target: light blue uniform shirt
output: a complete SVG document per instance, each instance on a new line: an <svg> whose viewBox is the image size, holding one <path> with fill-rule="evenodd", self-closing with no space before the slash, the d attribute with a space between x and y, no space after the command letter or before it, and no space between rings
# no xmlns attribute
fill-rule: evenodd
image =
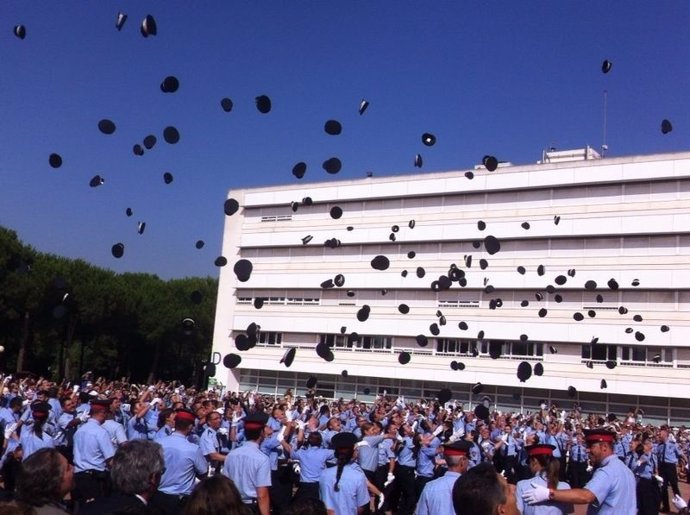
<svg viewBox="0 0 690 515"><path fill-rule="evenodd" d="M361 468L371 472L375 472L378 466L378 446L385 438L382 436L365 436L358 445L358 462Z"/></svg>
<svg viewBox="0 0 690 515"><path fill-rule="evenodd" d="M586 447L582 444L573 444L570 450L570 460L575 463L586 462L588 459L588 455Z"/></svg>
<svg viewBox="0 0 690 515"><path fill-rule="evenodd" d="M416 463L413 453L413 439L409 436L403 438L403 442L399 443L399 449L397 459L398 465L402 466L415 467Z"/></svg>
<svg viewBox="0 0 690 515"><path fill-rule="evenodd" d="M657 460L655 456L651 454L644 454L637 459L637 455L633 454L625 461L636 477L648 479L652 478L654 471L657 466Z"/></svg>
<svg viewBox="0 0 690 515"><path fill-rule="evenodd" d="M587 515L628 515L637 513L636 498L634 494L636 490L636 482L633 474L615 454L604 459L601 465L595 468L593 477L584 487L596 496L596 501L588 506Z"/></svg>
<svg viewBox="0 0 690 515"><path fill-rule="evenodd" d="M425 485L420 497L415 511L415 515L455 515L452 499L452 490L456 481L460 476L459 472L448 471L441 477L431 481Z"/></svg>
<svg viewBox="0 0 690 515"><path fill-rule="evenodd" d="M161 479L159 490L167 494L180 495L191 495L195 482L195 477L207 474L208 470L208 464L198 445L191 443L180 433L174 433L157 441L163 449L165 471Z"/></svg>
<svg viewBox="0 0 690 515"><path fill-rule="evenodd" d="M522 515L563 515L575 512L572 504L553 501L546 501L532 505L525 503L522 496L527 490L533 490L532 483L536 486L540 486L547 487L548 484L543 475L538 475L532 478L519 481L516 486L516 497L518 509ZM556 490L565 490L570 489L569 483L559 482ZM634 515L635 511L629 514Z"/></svg>
<svg viewBox="0 0 690 515"><path fill-rule="evenodd" d="M321 475L326 468L326 462L334 458L334 451L310 446L291 451L291 459L300 461L300 482L313 483L318 482Z"/></svg>
<svg viewBox="0 0 690 515"><path fill-rule="evenodd" d="M151 424L146 414L144 417L132 417L127 423L127 436L129 440L142 439L149 440L153 440L157 431L157 428L155 424Z"/></svg>
<svg viewBox="0 0 690 515"><path fill-rule="evenodd" d="M269 457L271 471L277 471L278 465L278 460L282 452L282 447L278 440L276 436L274 436L265 439L261 442L260 449L265 455Z"/></svg>
<svg viewBox="0 0 690 515"><path fill-rule="evenodd" d="M223 475L230 478L234 482L238 489L244 503L250 503L257 498L256 487L271 487L271 479L270 460L259 448L258 444L254 441L248 441L241 446L235 449L229 453L222 470Z"/></svg>
<svg viewBox="0 0 690 515"><path fill-rule="evenodd" d="M128 441L123 426L114 420L105 420L101 427L103 427L108 433L112 442L116 447Z"/></svg>
<svg viewBox="0 0 690 515"><path fill-rule="evenodd" d="M395 454L392 449L394 444L394 440L390 439L385 439L379 444L378 449L378 466L380 467L385 465L389 465L390 459L395 458Z"/></svg>
<svg viewBox="0 0 690 515"><path fill-rule="evenodd" d="M429 477L434 477L435 459L437 452L438 444L434 446L435 439L429 446L423 446L418 453L416 471L418 476Z"/></svg>
<svg viewBox="0 0 690 515"><path fill-rule="evenodd" d="M657 455L659 463L670 463L677 464L680 453L675 442L667 441L666 442L658 444Z"/></svg>
<svg viewBox="0 0 690 515"><path fill-rule="evenodd" d="M33 426L24 426L21 431L20 444L22 445L23 453L23 460L24 460L40 449L45 448L54 448L54 444L53 437L48 434L44 428L41 439L34 431Z"/></svg>
<svg viewBox="0 0 690 515"><path fill-rule="evenodd" d="M222 448L218 439L217 431L216 431L209 427L207 427L200 436L199 442L199 446L204 456L207 456L211 453L220 453Z"/></svg>
<svg viewBox="0 0 690 515"><path fill-rule="evenodd" d="M324 471L319 481L321 499L329 510L333 510L336 515L356 515L358 512L358 508L369 503L369 493L367 489L367 482L366 477L359 467L353 464L348 464L343 467L341 477L338 483L339 491L335 491L336 476L338 467L332 467Z"/></svg>
<svg viewBox="0 0 690 515"><path fill-rule="evenodd" d="M156 433L154 437L154 441L158 442L160 440L164 438L173 434L173 430L171 427L166 424L164 424Z"/></svg>
<svg viewBox="0 0 690 515"><path fill-rule="evenodd" d="M82 472L90 470L105 471L106 467L106 461L114 456L115 449L108 433L95 419L90 419L80 426L76 432L74 438L74 472Z"/></svg>

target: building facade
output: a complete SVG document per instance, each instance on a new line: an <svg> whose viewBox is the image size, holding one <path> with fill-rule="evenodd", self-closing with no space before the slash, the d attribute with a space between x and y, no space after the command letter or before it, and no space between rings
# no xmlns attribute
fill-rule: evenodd
<svg viewBox="0 0 690 515"><path fill-rule="evenodd" d="M642 407L646 420L688 423L690 412L690 153L604 158L589 148L578 151L546 152L536 165L504 165L492 172L481 166L468 170L236 190L228 193L241 207L225 220L223 252L229 264L221 269L213 347L216 379L231 389L250 389L281 395L289 388L303 396L307 377L317 376L319 395L369 400L382 391L414 397L433 397L440 388L449 387L456 398L470 407L481 400L470 391L478 381L499 410L534 410L542 398L568 408L577 401L585 412L626 414L630 408ZM238 352L236 338L243 343L252 323L259 325L255 347ZM233 267L242 258L253 265L249 279L240 282ZM242 355L242 364L231 370L220 361L230 352ZM294 363L288 368L279 361L287 349L297 348ZM524 381L517 377L518 367L522 362L533 374ZM335 359L326 362L315 350L329 347ZM411 359L407 365L400 364L401 354Z"/></svg>

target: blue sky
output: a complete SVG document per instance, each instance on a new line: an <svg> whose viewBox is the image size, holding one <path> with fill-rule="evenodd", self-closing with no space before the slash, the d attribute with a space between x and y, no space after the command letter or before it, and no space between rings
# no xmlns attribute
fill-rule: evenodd
<svg viewBox="0 0 690 515"><path fill-rule="evenodd" d="M166 278L218 274L213 262L221 250L224 199L230 188L297 183L290 170L299 160L309 164L304 182L363 177L368 170L378 176L412 173L415 153L423 154L425 171L469 169L488 153L517 164L535 162L546 147L570 148L602 144L603 90L608 90L608 143L611 156L687 150L690 140L690 3L683 1L491 1L487 2L313 1L179 1L60 2L5 0L0 7L0 224L17 231L21 239L39 250L75 258L118 271L146 271ZM144 39L138 29L146 13L155 16L159 35ZM149 134L158 136L157 146L137 157L131 148ZM328 177L320 164L333 155L343 160L340 174ZM177 76L181 86L175 94L163 94L158 87L167 74ZM274 110L264 116L255 109L254 98L264 93L271 98ZM176 146L163 142L162 130L170 124L178 128L182 137ZM326 136L322 124L332 117L344 124L341 136ZM113 119L118 130L108 137L96 129L100 118ZM113 258L109 249L119 241L127 246L122 260ZM52 151L62 155L63 167L54 170L47 163ZM427 131L438 137L435 147L424 147L419 138ZM114 28L118 10L129 14L121 33ZM662 136L659 125L665 117L673 122L674 132ZM227 95L235 104L231 113L222 112L219 101ZM16 24L25 24L27 37L20 41L11 31ZM97 173L105 178L105 185L91 189L88 182ZM356 112L362 97L371 102L363 117ZM614 62L610 74L600 72L603 59ZM174 175L173 184L165 185L161 176L167 171ZM148 223L143 235L137 234L137 221ZM199 238L207 243L200 251L193 246Z"/></svg>

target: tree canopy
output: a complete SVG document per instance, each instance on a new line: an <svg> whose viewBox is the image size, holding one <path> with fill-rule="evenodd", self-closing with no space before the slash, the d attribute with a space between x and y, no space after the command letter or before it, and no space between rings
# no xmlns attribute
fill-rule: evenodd
<svg viewBox="0 0 690 515"><path fill-rule="evenodd" d="M133 381L172 379L195 382L200 380L201 370L210 353L217 288L217 279L194 277L164 281L154 274L134 273L119 274L76 260L40 252L22 243L14 231L0 227L0 343L5 349L0 354L0 369L29 372L57 379L78 377L86 371L110 378L126 377Z"/></svg>

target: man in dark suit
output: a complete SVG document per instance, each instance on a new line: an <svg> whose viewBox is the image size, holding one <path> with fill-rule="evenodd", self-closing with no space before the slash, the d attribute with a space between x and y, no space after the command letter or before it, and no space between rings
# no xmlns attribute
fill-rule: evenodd
<svg viewBox="0 0 690 515"><path fill-rule="evenodd" d="M82 506L80 510L80 515L106 515L126 509L139 507L146 511L150 501L157 490L164 470L164 462L161 446L153 441L143 440L134 440L125 443L119 447L113 458L110 473L113 490L113 494L109 497L103 497ZM158 510L152 509L152 514Z"/></svg>

